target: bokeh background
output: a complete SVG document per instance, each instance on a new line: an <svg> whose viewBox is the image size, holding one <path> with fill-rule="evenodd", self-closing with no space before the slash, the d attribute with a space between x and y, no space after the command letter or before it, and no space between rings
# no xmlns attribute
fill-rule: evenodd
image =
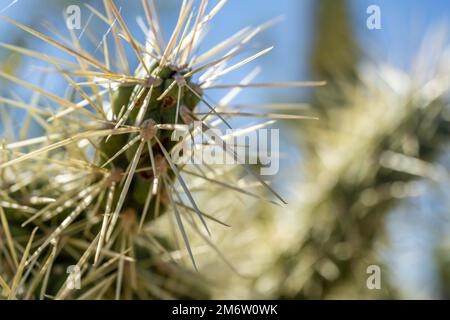
<svg viewBox="0 0 450 320"><path fill-rule="evenodd" d="M205 197L203 205L217 211L230 203L223 215L234 227L217 233L214 240L239 272L235 272L211 252L201 254L201 271L210 282L213 298L412 298L437 299L450 297L450 253L449 122L448 91L450 72L450 39L447 32L450 10L450 2L446 0L278 0L230 0L214 21L202 46L205 50L248 25L257 25L281 16L281 21L256 39L254 49L275 45L275 49L256 63L263 68L255 81L262 82L328 80L327 87L314 89L245 90L232 103L245 105L278 104L274 111L316 115L321 119L316 122L278 122L276 126L281 130L281 171L272 180L277 189L288 199L289 206L280 208L244 198L237 204L233 195L224 195L222 204L212 203ZM24 0L0 0L0 13L49 35L49 29L66 35L63 12L68 5L77 4L82 8L82 23L89 26L83 37L89 50L95 51L95 46L84 38L105 33L108 27L96 18L82 4L87 3L100 8L102 1ZM67 86L57 75L42 73L49 66L35 59L27 59L0 48L0 68L59 94L67 92ZM0 42L20 45L58 57L64 56L60 52L0 20ZM16 140L25 121L31 121L21 112L1 105L0 134ZM135 0L115 1L135 37L144 39L135 18L142 13L140 1ZM157 1L165 36L169 36L177 18L180 1ZM368 290L366 267L375 264L382 269L382 290ZM377 4L381 10L382 30L369 30L366 25L368 5ZM12 92L25 100L33 98L30 92L0 80L0 95L11 96ZM223 83L237 83L257 65L252 64L227 76ZM213 99L219 99L224 92L210 92ZM129 49L130 61L137 63ZM37 126L30 134L40 134Z"/></svg>

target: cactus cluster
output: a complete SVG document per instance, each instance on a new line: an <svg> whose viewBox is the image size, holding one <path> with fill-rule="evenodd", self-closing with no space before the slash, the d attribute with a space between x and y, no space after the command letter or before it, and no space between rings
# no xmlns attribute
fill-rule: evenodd
<svg viewBox="0 0 450 320"><path fill-rule="evenodd" d="M214 216L201 211L187 180L194 178L208 188L208 184L215 184L241 194L255 196L253 192L236 185L222 181L223 174L208 166L208 174L198 165L195 172L184 171L184 165L172 161L170 153L179 142L172 139L173 132L181 125L191 128L187 138L193 139L192 121L200 121L203 129L226 124L226 117L240 113L236 110L212 103L205 98L204 90L211 89L222 76L254 60L272 49L265 49L236 63L229 65L241 52L248 42L270 24L244 29L201 55L194 55L211 19L218 13L226 1L220 0L208 11L208 1L201 0L197 11L193 9L195 1L183 1L176 26L168 41L164 41L154 1L143 0L142 5L147 19L146 44L141 44L131 33L113 1L104 0L104 13L88 5L87 9L108 25L116 48L112 53L106 33L99 45L103 52L102 59L85 50L74 32L70 46L8 18L3 19L75 58L76 63L49 56L40 52L8 44L0 44L3 48L48 62L69 84L73 93L70 98L63 98L8 73L0 72L2 78L34 91L37 95L56 106L52 111L1 96L0 102L8 106L26 109L46 131L43 136L2 144L0 165L2 191L0 195L1 225L0 239L6 243L0 251L0 285L3 289L2 296L12 299L21 298L113 298L120 299L143 298L204 297L207 291L198 279L201 275L179 263L187 256L197 270L187 228L197 232L211 247L215 248L209 236L208 222L227 225ZM223 85L215 88L240 90L245 87L314 86L324 83L291 83L251 84L248 77L237 85ZM180 241L172 241L156 227L156 218L166 215L171 212L170 220L179 232ZM132 48L140 64L132 74L128 69L129 59L124 53L124 42ZM75 290L69 285L72 280L65 270L78 270L82 290ZM260 185L273 191L266 182L244 166ZM186 253L180 248L177 243L184 243ZM207 112L199 113L200 107L206 107Z"/></svg>

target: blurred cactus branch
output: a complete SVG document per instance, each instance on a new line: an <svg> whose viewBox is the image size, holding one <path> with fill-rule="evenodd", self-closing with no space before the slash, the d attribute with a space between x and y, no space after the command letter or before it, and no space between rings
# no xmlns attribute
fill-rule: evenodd
<svg viewBox="0 0 450 320"><path fill-rule="evenodd" d="M286 276L280 285L279 296L285 298L321 298L344 297L361 298L373 296L386 298L396 296L387 282L383 282L383 291L369 291L366 286L366 267L372 264L381 264L375 245L384 237L385 217L399 201L417 195L417 180L424 178L437 181L439 177L439 166L435 164L449 136L448 121L445 117L448 89L448 70L439 67L446 61L424 55L418 58L420 63L426 67L417 74L425 74L429 70L441 70L425 81L385 66L363 69L357 65L360 54L351 32L346 1L317 1L318 14L316 39L312 60L313 72L327 80L329 85L317 91L313 99L313 103L322 121L307 124L300 129L299 136L307 152L304 170L307 182L299 187L300 204L297 209L304 232L295 246L279 259Z"/></svg>

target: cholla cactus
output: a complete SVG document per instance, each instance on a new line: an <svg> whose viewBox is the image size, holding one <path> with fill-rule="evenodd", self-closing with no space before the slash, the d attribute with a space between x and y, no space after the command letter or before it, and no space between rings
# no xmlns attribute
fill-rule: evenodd
<svg viewBox="0 0 450 320"><path fill-rule="evenodd" d="M316 91L321 95L321 106L327 105L317 122L309 122L296 133L304 148L304 162L298 165L297 177L289 187L295 194L288 207L281 209L278 215L254 203L255 210L260 216L242 224L236 238L222 232L221 248L230 253L229 259L248 276L245 280L229 273L217 287L216 298L263 299L373 299L401 297L390 282L397 272L386 259L385 227L388 214L402 201L409 201L424 192L423 180L427 179L435 183L438 189L448 185L448 169L441 164L440 156L448 150L449 123L448 108L450 81L450 51L447 34L438 28L430 38L426 38L414 64L415 69L409 73L387 64L364 63L358 71L360 82L340 81L340 96L329 95L328 87ZM367 268L377 264L381 269L381 290L369 290ZM208 275L213 279L218 270L225 273L216 262L212 260L210 268L215 273ZM444 266L445 260L441 250L440 255Z"/></svg>
<svg viewBox="0 0 450 320"><path fill-rule="evenodd" d="M446 27L435 27L423 41L421 49L414 58L410 74L386 64L374 65L367 63L361 67L358 78L362 81L355 85L341 83L342 95L323 97L323 102L329 102L330 108L321 115L322 122L317 126L307 126L299 133L310 151L306 157L305 174L307 181L299 190L307 196L299 200L298 209L301 224L299 241L291 252L286 255L291 257L283 269L287 275L279 288L281 297L310 298L373 297L378 298L395 297L397 293L389 285L389 274L384 272L382 290L368 290L366 283L368 266L374 264L382 266L383 262L377 249L384 230L386 216L399 202L419 196L421 192L420 181L426 179L446 185L445 170L438 163L447 144L449 134L448 117L448 105L450 82L450 50ZM298 255L303 255L305 263L292 261ZM333 107L332 100L339 101Z"/></svg>
<svg viewBox="0 0 450 320"><path fill-rule="evenodd" d="M230 126L225 118L232 116L303 118L295 116L240 113L209 101L202 92L212 88L233 89L230 96L245 87L265 87L319 85L324 83L280 83L250 84L248 78L238 85L215 85L219 78L269 52L273 48L267 48L232 65L227 65L254 36L266 28L268 23L256 28L246 28L201 55L195 55L208 25L226 1L220 0L208 13L206 0L200 2L198 11L193 11L194 1L183 1L176 26L169 40L164 40L153 0L143 0L142 4L147 20L143 25L147 41L143 44L133 37L114 2L105 0L105 13L86 5L98 18L108 24L114 39L118 59L114 59L105 35L97 48L104 50L102 60L84 50L73 32L71 47L8 18L3 18L23 30L75 57L76 63L50 57L42 53L3 43L4 48L49 62L68 82L80 100L62 98L6 73L0 73L3 78L23 86L55 103L58 109L53 112L14 99L0 98L5 105L26 109L47 132L44 136L11 143L4 143L2 148L0 209L2 226L0 239L6 243L1 252L0 281L4 296L11 298L141 298L201 297L206 294L203 286L191 272L174 262L176 248L156 229L157 217L171 213L193 265L197 268L186 226L192 227L210 246L208 221L224 224L216 218L201 211L189 186L188 175L206 184L215 183L231 190L252 196L256 194L221 180L221 173L208 166L207 176L200 166L195 166L196 172L185 170L185 164L173 161L172 154L181 143L172 139L173 133L183 125L189 129L182 140L194 143L196 135L219 125ZM130 45L139 61L137 71L130 73L128 60L124 53L122 40ZM279 201L284 201L267 183L244 164L243 169L261 185L271 191ZM73 290L73 275L67 279L66 268L73 265L82 290ZM221 146L227 151L225 137L218 137ZM200 131L191 124L195 121L201 122ZM209 109L201 114L199 108L202 104Z"/></svg>

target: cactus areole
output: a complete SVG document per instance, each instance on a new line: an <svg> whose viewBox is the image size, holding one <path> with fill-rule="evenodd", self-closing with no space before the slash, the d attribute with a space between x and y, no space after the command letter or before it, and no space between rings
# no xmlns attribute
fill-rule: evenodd
<svg viewBox="0 0 450 320"><path fill-rule="evenodd" d="M142 170L136 176L130 187L125 203L130 205L134 208L143 206L155 175L148 165L151 161L148 147L150 143L159 174L162 169L171 170L160 147L154 138L155 135L166 150L170 151L177 141L172 141L171 137L172 131L168 130L158 130L155 125L162 124L186 124L187 119L180 110L194 111L203 94L201 88L192 81L192 76L186 76L191 69L169 65L158 69L160 64L154 64L150 72L157 75L149 76L146 84L121 85L115 90L112 101L112 110L114 119L119 119L129 110L129 115L124 125L136 125L140 111L144 108L145 112L141 126L143 130L141 138L150 142L144 146L139 159L138 168L147 166L148 170ZM125 172L132 162L138 147L136 142L127 151L117 157L123 147L130 144L136 137L136 133L116 135L102 141L99 151L101 162L116 157L109 164L117 170L113 172ZM162 206L168 201L162 192L160 201ZM175 179L175 174L169 171L169 178Z"/></svg>

